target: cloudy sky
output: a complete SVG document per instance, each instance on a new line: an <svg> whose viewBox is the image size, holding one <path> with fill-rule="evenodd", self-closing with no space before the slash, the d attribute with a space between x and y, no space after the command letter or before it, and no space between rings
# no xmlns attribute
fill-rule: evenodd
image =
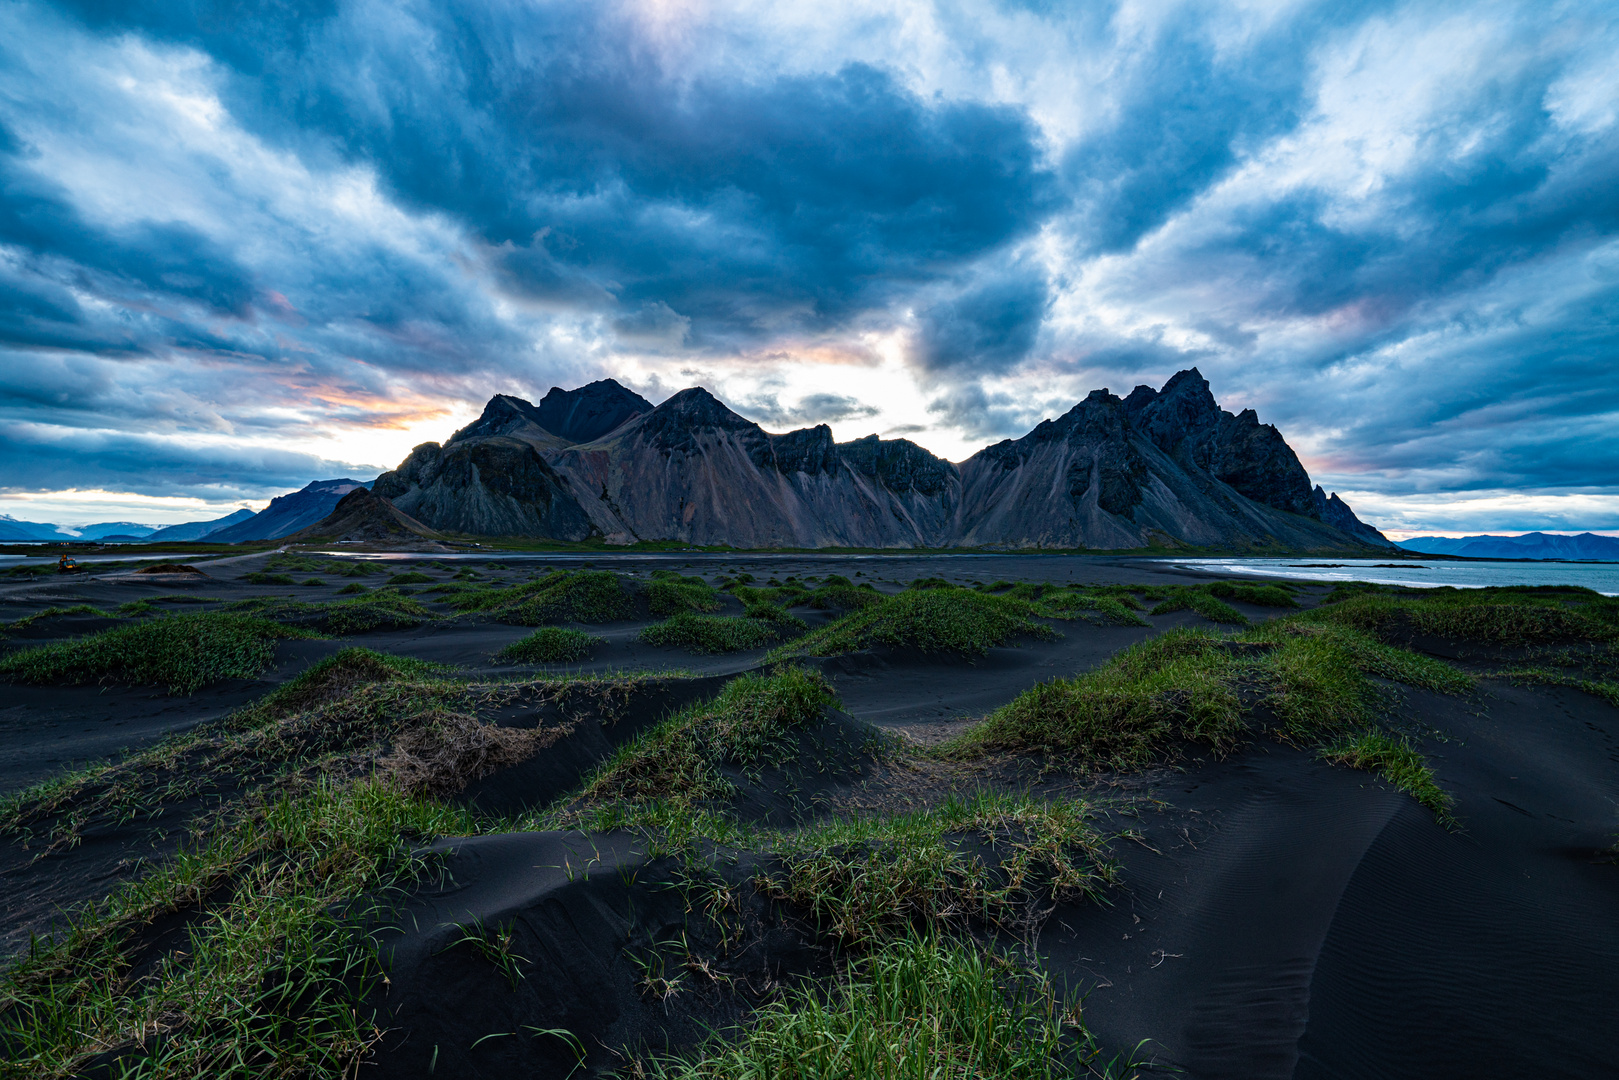
<svg viewBox="0 0 1619 1080"><path fill-rule="evenodd" d="M0 2L0 512L31 520L171 522L218 515L322 477L367 477L467 422L496 391L529 396L609 375L655 400L700 383L773 431L827 421L838 438L902 434L954 460L1063 411L1094 386L1123 392L1196 364L1227 408L1253 407L1283 431L1316 478L1390 533L1619 528L1619 12L1616 3L958 2L814 3L281 0Z"/></svg>

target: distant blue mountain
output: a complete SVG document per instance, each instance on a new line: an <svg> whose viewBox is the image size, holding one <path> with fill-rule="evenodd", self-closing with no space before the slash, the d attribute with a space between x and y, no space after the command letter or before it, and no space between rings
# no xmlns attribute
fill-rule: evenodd
<svg viewBox="0 0 1619 1080"><path fill-rule="evenodd" d="M22 521L0 514L0 542L69 540L74 538L63 532L55 524Z"/></svg>
<svg viewBox="0 0 1619 1080"><path fill-rule="evenodd" d="M344 478L313 482L303 489L273 499L265 509L252 517L208 535L210 543L230 543L279 538L300 530L321 520L330 514L342 497L358 487L371 488L371 481L364 482Z"/></svg>
<svg viewBox="0 0 1619 1080"><path fill-rule="evenodd" d="M208 521L189 522L161 528L144 537L144 542L196 541L222 530L254 518L256 512L243 508L221 518Z"/></svg>
<svg viewBox="0 0 1619 1080"><path fill-rule="evenodd" d="M80 541L96 541L116 536L124 538L143 538L156 531L156 527L132 522L104 522L74 528Z"/></svg>
<svg viewBox="0 0 1619 1080"><path fill-rule="evenodd" d="M1425 554L1437 554L1476 558L1503 559L1619 560L1619 537L1603 536L1587 532L1574 536L1550 535L1538 531L1516 536L1420 537L1401 541L1400 547Z"/></svg>
<svg viewBox="0 0 1619 1080"><path fill-rule="evenodd" d="M132 538L143 537L153 532L156 527L130 522L105 522L76 527L63 527L55 524L21 521L0 514L0 541L96 541L112 536Z"/></svg>

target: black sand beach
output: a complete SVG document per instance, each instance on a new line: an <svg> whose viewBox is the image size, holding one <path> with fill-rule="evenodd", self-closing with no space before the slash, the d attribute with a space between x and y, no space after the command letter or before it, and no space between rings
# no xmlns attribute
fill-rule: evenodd
<svg viewBox="0 0 1619 1080"><path fill-rule="evenodd" d="M1232 631L1187 608L1134 620L1043 619L1060 637L1017 636L974 656L877 643L839 655L803 658L837 697L771 767L723 766L734 820L780 830L850 815L919 810L984 791L1088 802L1118 873L1099 898L1056 898L1014 928L968 918L967 932L1014 950L1083 1002L1083 1022L1101 1049L1088 1068L1119 1056L1198 1078L1611 1077L1614 1003L1619 1000L1619 864L1619 709L1599 693L1499 673L1544 658L1513 645L1407 634L1397 642L1476 677L1469 693L1441 693L1377 676L1384 724L1409 739L1451 801L1452 825L1375 772L1329 763L1310 744L1255 727L1227 752L1185 740L1141 768L1116 769L1030 753L934 754L1037 684L1100 669L1124 649L1178 628ZM358 1076L569 1076L581 1046L592 1074L622 1068L647 1048L689 1051L711 1030L728 1030L786 986L829 985L857 951L790 903L754 890L773 858L737 838L713 837L698 844L737 924L732 938L677 887L682 860L630 827L587 833L523 828L425 844L442 858L435 873L365 915L385 958L388 984L365 991L382 1033L365 1053ZM442 795L451 804L518 823L575 792L618 748L763 663L772 646L709 655L638 640L654 621L642 598L632 617L569 625L603 639L585 660L554 666L498 662L494 654L534 631L446 605L455 594L429 591L471 567L426 556L385 567L427 579L400 587L430 613L412 627L279 640L264 672L173 695L161 686L4 684L0 704L0 795L16 795L77 765L138 754L165 738L203 730L352 646L445 666L457 679L539 686L476 714L500 731L561 734ZM14 831L0 850L0 950L17 958L69 912L144 874L188 843L187 822L243 795L226 785L91 822L65 842ZM720 582L815 581L836 573L890 595L919 578L969 586L1004 581L1167 589L1212 579L1126 559L1004 556L694 556L599 557L590 566L646 583L655 569ZM205 575L106 575L0 584L0 621L83 604L107 613L142 598L165 610L208 609L259 596L329 601L348 578L295 570L300 585L249 583L274 556L195 564ZM147 922L128 941L134 972L181 953L213 894ZM0 641L4 655L153 617L78 613L41 618ZM468 923L514 928L515 976L463 945ZM493 556L475 570L486 588L524 582L545 563ZM563 670L585 683L642 671L618 696L544 687ZM91 1075L140 1044L92 1049L64 1074ZM678 993L649 993L648 957L681 968ZM1293 612L1236 599L1230 604L1254 626ZM841 611L793 607L811 631L833 625ZM1305 612L1328 597L1324 585L1291 592ZM0 1003L8 1031L27 1023L14 998ZM745 612L734 591L720 594L719 616ZM384 574L354 577L378 592Z"/></svg>

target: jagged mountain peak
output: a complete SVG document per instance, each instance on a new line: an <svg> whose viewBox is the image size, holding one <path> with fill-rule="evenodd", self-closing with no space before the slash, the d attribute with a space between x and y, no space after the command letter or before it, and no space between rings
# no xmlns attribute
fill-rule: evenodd
<svg viewBox="0 0 1619 1080"><path fill-rule="evenodd" d="M654 407L650 402L619 384L616 380L610 378L595 381L570 391L552 386L535 411L538 423L548 431L573 443L590 442L609 434L634 417L651 412Z"/></svg>
<svg viewBox="0 0 1619 1080"><path fill-rule="evenodd" d="M497 394L490 398L478 420L453 434L445 446L470 439L507 435L531 425L545 431L537 410L533 404L524 399L504 394Z"/></svg>
<svg viewBox="0 0 1619 1080"><path fill-rule="evenodd" d="M767 437L760 426L732 411L707 390L701 387L693 387L681 391L667 399L639 420L635 429L641 436L660 448L689 450L695 448L694 435L704 432L738 432L764 441Z"/></svg>

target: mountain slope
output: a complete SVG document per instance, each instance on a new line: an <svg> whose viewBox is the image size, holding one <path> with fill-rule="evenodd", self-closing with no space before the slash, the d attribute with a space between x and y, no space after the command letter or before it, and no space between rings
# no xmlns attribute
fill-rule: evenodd
<svg viewBox="0 0 1619 1080"><path fill-rule="evenodd" d="M189 522L166 527L149 534L144 538L146 542L179 541L194 541L253 518L254 512L244 508L222 518L208 521Z"/></svg>
<svg viewBox="0 0 1619 1080"><path fill-rule="evenodd" d="M401 512L388 500L363 487L356 487L341 498L329 515L308 527L286 537L290 543L379 541L412 538L435 540L443 538L408 515Z"/></svg>
<svg viewBox="0 0 1619 1080"><path fill-rule="evenodd" d="M913 445L860 439L849 462L825 425L774 436L730 410L702 388L682 391L603 439L562 451L551 458L600 533L612 541L674 539L692 543L749 547L820 546L935 546L942 542L959 483L953 467Z"/></svg>
<svg viewBox="0 0 1619 1080"><path fill-rule="evenodd" d="M281 538L315 523L328 515L342 498L357 488L369 487L369 483L345 479L315 481L298 491L274 498L266 508L248 519L208 535L210 542L227 543Z"/></svg>

